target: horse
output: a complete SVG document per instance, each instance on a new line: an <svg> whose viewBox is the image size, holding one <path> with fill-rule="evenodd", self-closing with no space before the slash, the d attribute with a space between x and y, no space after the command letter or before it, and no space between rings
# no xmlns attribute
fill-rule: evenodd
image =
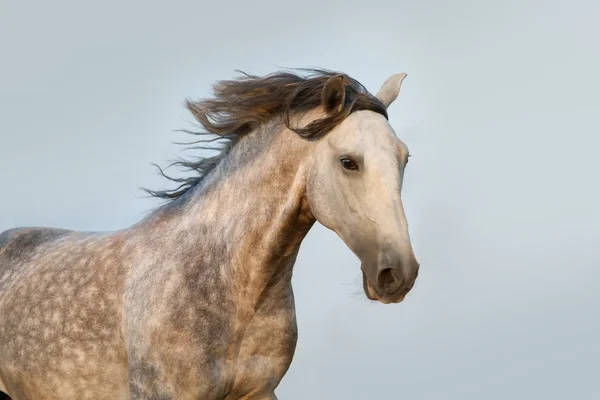
<svg viewBox="0 0 600 400"><path fill-rule="evenodd" d="M145 191L161 201L158 206L128 228L109 232L89 232L43 227L20 227L0 234L0 389L14 400L97 399L277 399L275 391L291 364L297 341L297 327L291 278L300 245L316 221L336 233L360 261L364 293L368 299L385 304L400 303L412 288L420 268L411 245L400 192L410 152L390 125L387 109L398 96L405 72L388 77L375 96L348 74L321 69L280 71L260 76L247 74L214 83L212 97L184 103L201 128L187 131L193 138L189 147L217 151L208 157L181 158L173 163L188 173L173 178L157 166L162 175L177 183L176 188Z"/></svg>

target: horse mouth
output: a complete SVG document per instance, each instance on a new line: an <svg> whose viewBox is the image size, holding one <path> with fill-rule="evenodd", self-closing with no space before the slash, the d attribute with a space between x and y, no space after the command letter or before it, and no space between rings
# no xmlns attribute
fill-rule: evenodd
<svg viewBox="0 0 600 400"><path fill-rule="evenodd" d="M377 290L369 281L365 273L363 271L363 289L367 298L373 301L377 301L384 304L399 303L403 301L407 293L400 289L393 293L382 293Z"/></svg>

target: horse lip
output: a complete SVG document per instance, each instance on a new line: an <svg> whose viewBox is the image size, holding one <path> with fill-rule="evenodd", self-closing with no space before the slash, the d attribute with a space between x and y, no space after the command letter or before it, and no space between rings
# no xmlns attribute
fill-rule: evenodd
<svg viewBox="0 0 600 400"><path fill-rule="evenodd" d="M396 292L392 293L381 293L371 284L363 270L363 287L366 297L370 300L374 301L378 301L384 304L399 303L403 301L406 296L407 292L403 293L400 287Z"/></svg>

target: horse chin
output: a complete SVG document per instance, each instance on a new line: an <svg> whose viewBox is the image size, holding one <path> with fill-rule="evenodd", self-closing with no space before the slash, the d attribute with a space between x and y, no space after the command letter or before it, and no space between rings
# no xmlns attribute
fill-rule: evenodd
<svg viewBox="0 0 600 400"><path fill-rule="evenodd" d="M370 300L374 301L378 301L379 297L377 293L368 280L365 273L363 271L363 287L366 297Z"/></svg>
<svg viewBox="0 0 600 400"><path fill-rule="evenodd" d="M379 300L378 296L377 294L368 281L364 280L366 281L363 281L363 286L366 297L370 300L375 301Z"/></svg>

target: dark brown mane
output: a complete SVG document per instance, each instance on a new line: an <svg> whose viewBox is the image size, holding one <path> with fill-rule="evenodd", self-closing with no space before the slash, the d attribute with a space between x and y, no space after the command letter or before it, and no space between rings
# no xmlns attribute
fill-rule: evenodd
<svg viewBox="0 0 600 400"><path fill-rule="evenodd" d="M372 95L356 80L344 74L325 70L310 69L305 76L288 72L280 72L260 77L243 73L239 79L217 82L214 86L214 98L197 101L186 101L186 106L201 125L202 131L197 132L186 130L184 132L204 138L187 144L195 145L193 149L216 149L203 145L216 142L222 145L218 154L212 157L199 158L195 160L179 160L170 164L194 172L194 176L185 178L175 178L167 176L159 166L159 173L168 179L181 185L175 189L162 191L145 190L152 196L167 199L177 199L201 181L234 146L237 138L278 117L282 117L287 127L303 138L313 140L322 137L355 111L370 110L381 114L387 118L386 108L376 97ZM345 98L343 106L336 110L302 128L296 128L290 125L291 117L303 113L308 112L322 105L321 93L327 80L337 75L342 75L344 80Z"/></svg>

